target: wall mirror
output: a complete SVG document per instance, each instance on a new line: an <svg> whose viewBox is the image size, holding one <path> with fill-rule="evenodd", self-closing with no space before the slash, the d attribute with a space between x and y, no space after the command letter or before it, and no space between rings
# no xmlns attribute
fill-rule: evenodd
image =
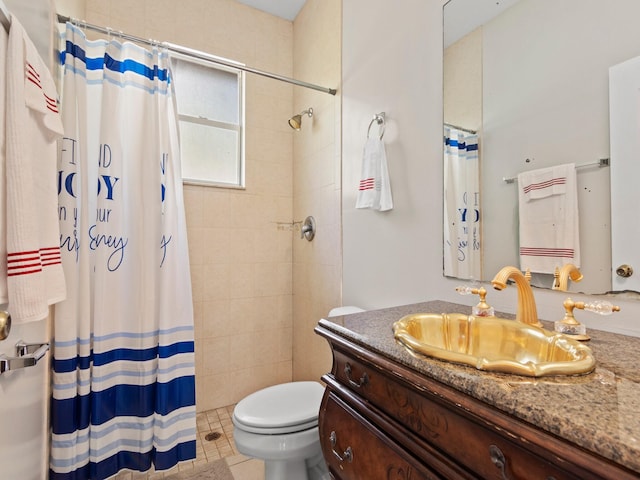
<svg viewBox="0 0 640 480"><path fill-rule="evenodd" d="M570 283L569 291L596 294L622 289L612 284L611 195L618 194L609 187L611 170L603 159L610 159L609 68L640 55L640 29L636 27L640 12L640 2L632 0L450 0L444 7L444 42L445 204L444 275L487 282L505 265L520 266L518 183L511 181L520 173L575 163L575 182L577 193L576 224L571 227L579 236L580 269L585 278L579 283ZM553 275L533 273L532 286L552 288ZM464 168L447 165L446 156L464 155ZM627 185L631 189L639 190L637 185Z"/></svg>

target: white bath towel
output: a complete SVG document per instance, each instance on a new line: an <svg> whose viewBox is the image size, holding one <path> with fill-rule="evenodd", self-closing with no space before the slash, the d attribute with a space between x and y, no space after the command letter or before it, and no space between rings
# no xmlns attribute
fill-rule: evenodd
<svg viewBox="0 0 640 480"><path fill-rule="evenodd" d="M7 302L14 322L38 321L48 315L48 306L65 298L66 291L60 256L57 202L57 141L63 132L57 101L57 91L49 70L16 17L12 15L7 50L5 112L5 176L2 180L6 193L6 213L1 220L6 226L6 238L0 239L6 252L6 272L0 285L1 301Z"/></svg>
<svg viewBox="0 0 640 480"><path fill-rule="evenodd" d="M380 137L371 137L367 139L364 147L360 180L359 185L359 189L357 197L356 208L367 208L382 211L392 210L393 206L390 181L384 143Z"/></svg>
<svg viewBox="0 0 640 480"><path fill-rule="evenodd" d="M553 274L556 268L570 262L580 267L579 218L575 164L566 164L522 173L518 175L519 205L520 265L522 270L529 269L533 272Z"/></svg>

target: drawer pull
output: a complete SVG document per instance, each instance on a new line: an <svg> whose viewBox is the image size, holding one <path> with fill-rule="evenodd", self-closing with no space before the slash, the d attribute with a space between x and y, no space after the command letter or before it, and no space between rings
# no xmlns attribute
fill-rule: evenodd
<svg viewBox="0 0 640 480"><path fill-rule="evenodd" d="M509 480L505 472L506 466L506 459L502 451L495 445L490 445L489 451L491 460L494 465L499 469L500 469L502 480Z"/></svg>
<svg viewBox="0 0 640 480"><path fill-rule="evenodd" d="M352 368L350 363L346 363L344 368L344 372L351 386L356 388L360 388L364 386L369 382L369 377L365 371L358 382L355 381L351 378Z"/></svg>
<svg viewBox="0 0 640 480"><path fill-rule="evenodd" d="M330 434L330 440L333 453L337 459L341 462L346 461L350 463L353 461L353 454L352 449L350 446L341 454L335 449L337 442L337 436L334 430Z"/></svg>

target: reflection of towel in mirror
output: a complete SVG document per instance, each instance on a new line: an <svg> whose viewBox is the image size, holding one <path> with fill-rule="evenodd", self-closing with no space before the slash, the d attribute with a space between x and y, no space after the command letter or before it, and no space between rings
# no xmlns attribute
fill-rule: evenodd
<svg viewBox="0 0 640 480"><path fill-rule="evenodd" d="M518 175L519 203L520 265L522 270L529 269L533 272L553 274L556 267L569 263L580 266L579 231L577 188L575 164L565 164L522 173Z"/></svg>
<svg viewBox="0 0 640 480"><path fill-rule="evenodd" d="M364 148L360 181L356 204L356 208L368 208L381 211L391 210L393 207L390 182L384 143L379 137L372 137L367 139Z"/></svg>

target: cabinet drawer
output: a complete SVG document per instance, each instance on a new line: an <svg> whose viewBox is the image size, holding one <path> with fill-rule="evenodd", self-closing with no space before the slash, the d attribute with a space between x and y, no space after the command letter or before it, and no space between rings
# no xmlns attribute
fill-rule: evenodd
<svg viewBox="0 0 640 480"><path fill-rule="evenodd" d="M466 467L470 472L482 478L493 479L525 479L558 480L597 478L574 465L568 464L549 453L545 458L516 444L518 440L502 429L488 424L462 408L428 391L417 391L368 363L355 358L338 350L334 350L333 376L337 381L350 389L447 456L454 462ZM560 467L554 461L565 466Z"/></svg>
<svg viewBox="0 0 640 480"><path fill-rule="evenodd" d="M362 480L393 479L402 480L439 479L440 477L430 472L426 467L403 451L391 440L339 398L326 390L320 411L319 428L323 454L333 478L344 480Z"/></svg>

